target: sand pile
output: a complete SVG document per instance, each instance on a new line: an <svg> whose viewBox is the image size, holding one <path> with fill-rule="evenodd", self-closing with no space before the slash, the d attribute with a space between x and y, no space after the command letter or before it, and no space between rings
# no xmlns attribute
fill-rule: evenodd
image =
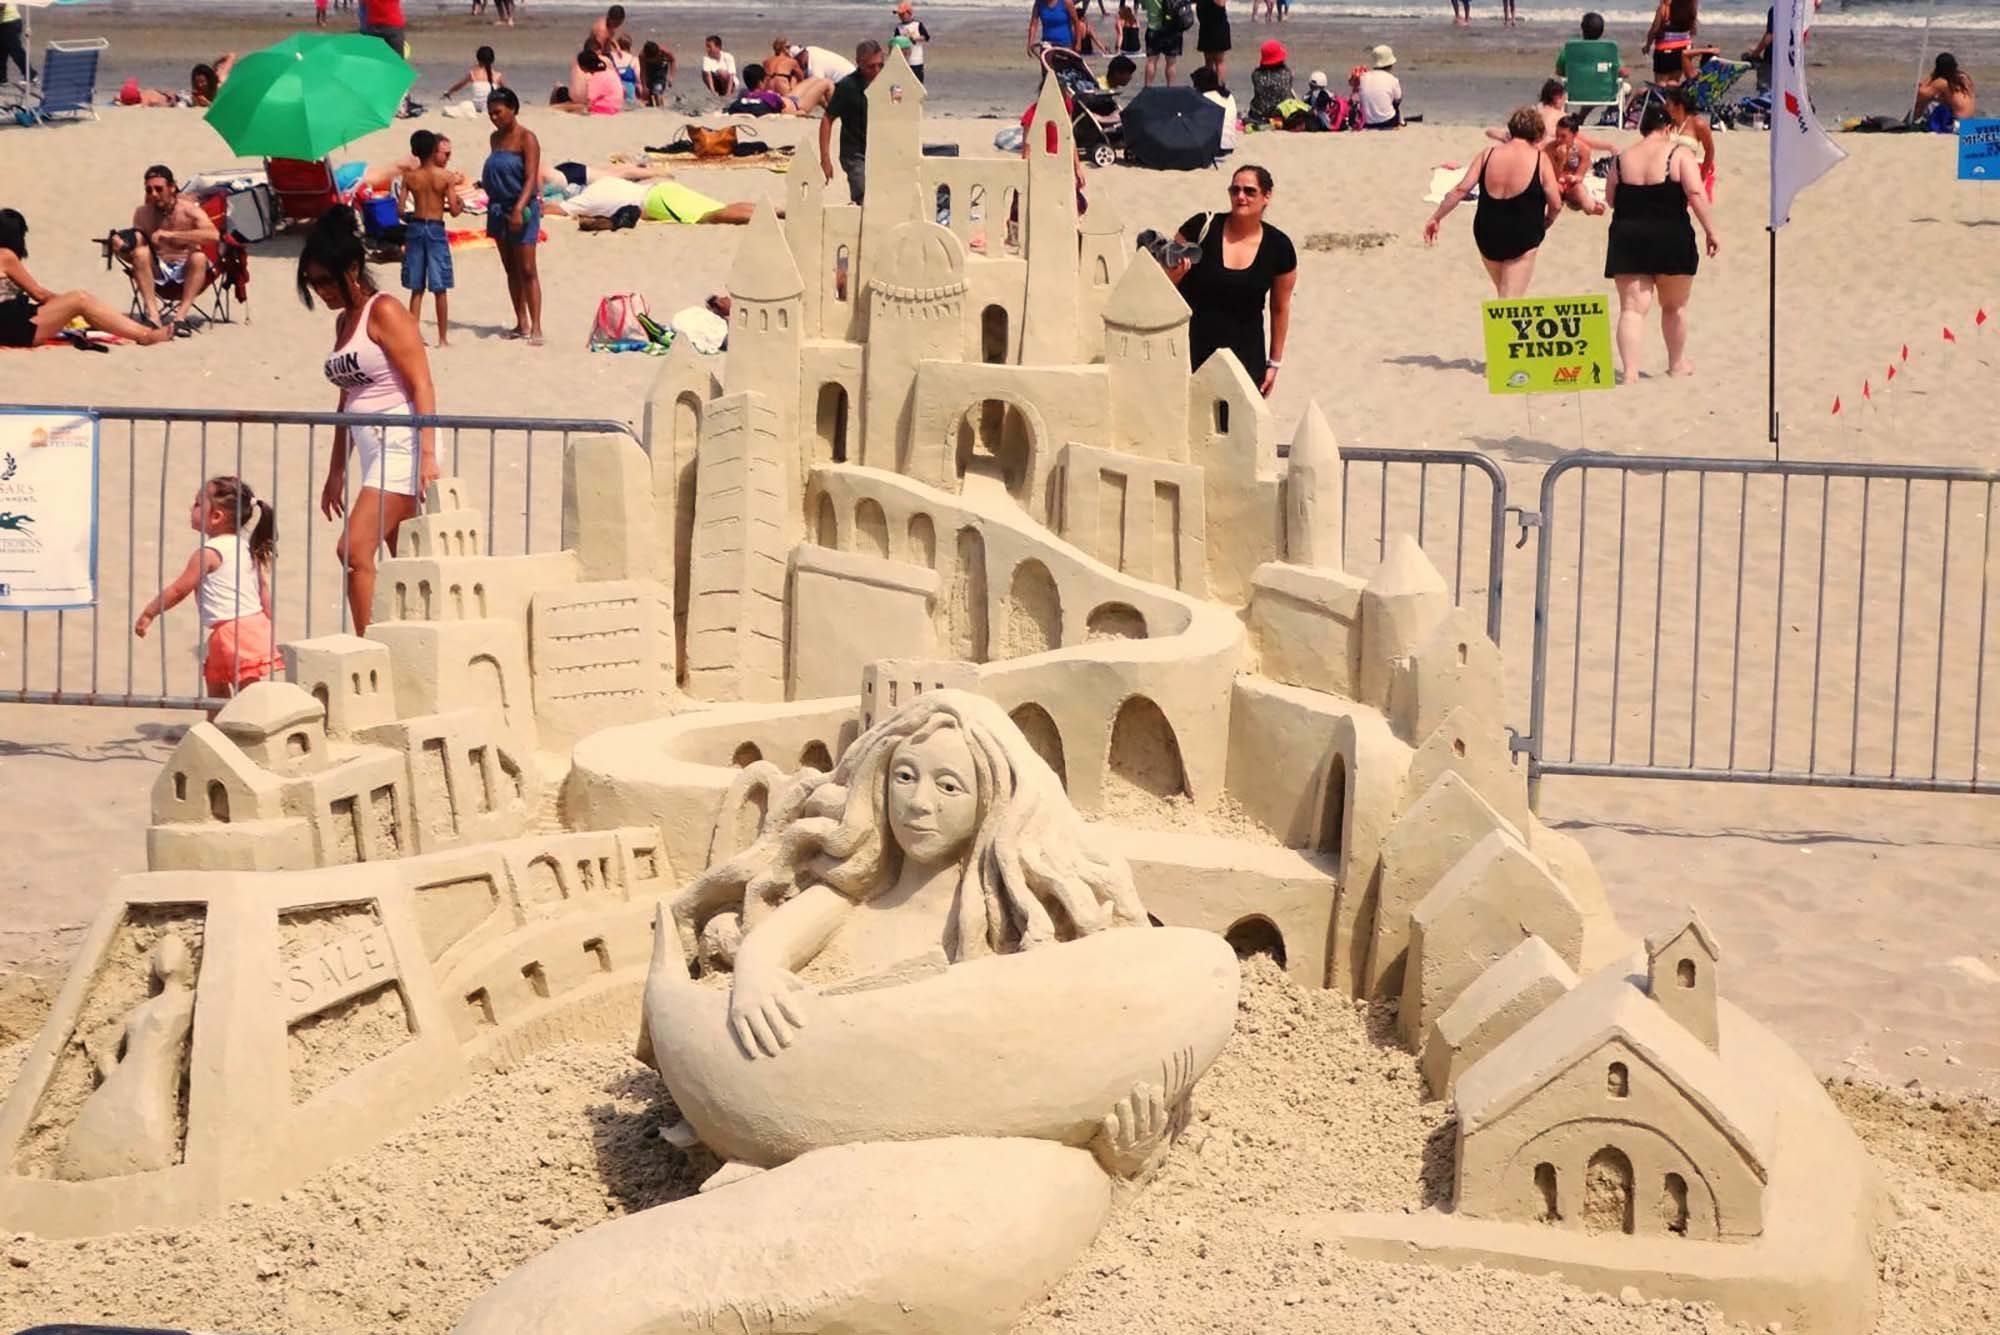
<svg viewBox="0 0 2000 1335"><path fill-rule="evenodd" d="M1353 1261L1337 1254L1324 1221L1331 1210L1415 1208L1449 1189L1451 1129L1442 1104L1423 1104L1412 1060L1387 1042L1386 1014L1296 987L1267 960L1247 962L1237 1036L1200 1087L1188 1133L1156 1181L1123 1208L1057 1291L1020 1325L1022 1335L1208 1331L1274 1334L1397 1330L1494 1333L1728 1331L1729 1323L1703 1305L1630 1302L1535 1278L1483 1270L1450 1273ZM660 1082L616 1045L562 1047L477 1087L376 1149L263 1206L240 1205L197 1227L75 1242L0 1238L0 1330L53 1321L120 1321L306 1335L386 1330L445 1333L475 1296L522 1261L594 1223L686 1195L712 1168L664 1147L652 1133L675 1114ZM1983 1101L1931 1101L1856 1085L1834 1091L1883 1162L1905 1216L1880 1237L1884 1333L1984 1332L2000 1322L2000 1270L1989 1241L2000 1232L2000 1113ZM0 1083L11 1081L26 1048L0 1052Z"/></svg>

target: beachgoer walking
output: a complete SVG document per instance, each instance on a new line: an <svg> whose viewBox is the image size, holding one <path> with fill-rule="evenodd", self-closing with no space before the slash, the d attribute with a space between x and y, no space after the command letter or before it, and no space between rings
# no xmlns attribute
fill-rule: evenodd
<svg viewBox="0 0 2000 1335"><path fill-rule="evenodd" d="M16 348L38 346L58 336L74 318L82 317L91 327L140 344L162 343L174 338L175 326L171 321L158 328L146 326L120 313L95 296L80 289L57 293L41 286L25 268L28 225L23 215L12 208L0 208L0 347Z"/></svg>
<svg viewBox="0 0 2000 1335"><path fill-rule="evenodd" d="M451 140L424 129L411 134L411 150L419 165L401 175L402 187L413 208L407 223L401 282L409 295L409 311L421 327L421 301L426 290L434 294L439 348L448 346L448 293L454 285L453 263L443 217L447 210L455 216L461 212L459 189L466 181L460 173L450 171Z"/></svg>
<svg viewBox="0 0 2000 1335"><path fill-rule="evenodd" d="M418 322L399 301L383 300L369 271L356 216L346 205L335 205L315 223L301 251L297 275L299 297L310 310L315 299L337 313L332 350L324 361L324 375L339 391L337 412L426 417L437 412L433 382ZM361 425L337 428L320 501L324 516L345 519L337 550L347 574L348 603L357 635L371 620L378 548L385 543L395 555L400 524L418 512L423 490L439 476L433 427ZM348 496L350 446L356 456L355 494ZM510 90L496 90L491 106L512 95Z"/></svg>
<svg viewBox="0 0 2000 1335"><path fill-rule="evenodd" d="M1469 26L1471 19L1471 0L1450 0L1453 18L1453 26Z"/></svg>
<svg viewBox="0 0 2000 1335"><path fill-rule="evenodd" d="M489 140L489 156L482 169L481 183L488 196L486 231L497 243L516 320L515 328L501 337L527 339L534 347L542 345L541 296L537 254L541 218L539 187L541 160L540 139L519 122L519 99L512 88L498 88L489 97L488 116L495 128Z"/></svg>
<svg viewBox="0 0 2000 1335"><path fill-rule="evenodd" d="M222 475L207 480L198 491L189 510L189 524L203 539L179 575L146 604L134 621L134 634L141 639L162 613L194 594L201 622L196 644L205 691L211 697L229 697L270 676L277 664L271 609L270 574L276 539L275 511L240 478Z"/></svg>
<svg viewBox="0 0 2000 1335"><path fill-rule="evenodd" d="M25 18L21 9L14 3L0 4L0 82L6 82L9 67L18 65L23 83L32 81L25 35Z"/></svg>
<svg viewBox="0 0 2000 1335"><path fill-rule="evenodd" d="M1167 0L1141 0L1144 8L1146 30L1144 39L1145 67L1143 86L1150 86L1153 82L1157 62L1164 62L1164 84L1173 84L1176 65L1184 50L1184 31L1177 21L1177 11L1168 9Z"/></svg>
<svg viewBox="0 0 2000 1335"><path fill-rule="evenodd" d="M1203 55L1205 64L1215 72L1219 84L1226 83L1226 58L1231 46L1230 24L1224 0L1194 0L1197 25L1197 48Z"/></svg>
<svg viewBox="0 0 2000 1335"><path fill-rule="evenodd" d="M833 126L838 122L840 130L838 161L848 181L852 201L858 205L864 200L867 132L867 89L883 68L884 56L882 44L871 39L857 44L854 72L842 78L833 86L819 130L819 153L824 179L829 182L833 179L835 161L832 151Z"/></svg>
<svg viewBox="0 0 2000 1335"><path fill-rule="evenodd" d="M362 34L380 38L399 58L404 55L406 40L406 21L401 0L361 0L359 30Z"/></svg>
<svg viewBox="0 0 2000 1335"><path fill-rule="evenodd" d="M1031 0L1030 18L1027 33L1027 46L1031 55L1042 46L1077 50L1083 22L1078 16L1072 0Z"/></svg>
<svg viewBox="0 0 2000 1335"><path fill-rule="evenodd" d="M1925 123L1932 131L1952 133L1957 122L1978 115L1976 92L1971 76L1963 71L1951 53L1941 53L1936 57L1930 77L1918 86L1912 121Z"/></svg>
<svg viewBox="0 0 2000 1335"><path fill-rule="evenodd" d="M1386 44L1379 44L1371 49L1371 68L1361 74L1355 85L1356 98L1359 103L1363 126L1367 130L1397 130L1403 125L1400 108L1404 93L1395 71L1397 59L1392 47Z"/></svg>
<svg viewBox="0 0 2000 1335"><path fill-rule="evenodd" d="M1544 139L1543 122L1536 106L1522 106L1509 117L1510 140L1481 151L1458 183L1449 191L1424 228L1425 244L1434 246L1443 220L1478 187L1480 193L1473 228L1475 243L1500 300L1524 295L1531 283L1537 254L1548 228L1564 207L1553 165L1537 146Z"/></svg>
<svg viewBox="0 0 2000 1335"><path fill-rule="evenodd" d="M1623 384L1638 378L1640 344L1646 319L1657 293L1670 375L1683 376L1693 373L1686 356L1687 306L1700 260L1689 212L1701 223L1707 255L1712 258L1719 252L1719 241L1694 155L1673 142L1673 123L1663 105L1648 106L1641 121L1642 141L1615 157L1606 178L1606 198L1612 212L1604 274L1615 281L1619 300L1616 340Z"/></svg>
<svg viewBox="0 0 2000 1335"><path fill-rule="evenodd" d="M1229 349L1266 398L1275 387L1289 333L1290 311L1298 264L1295 247L1285 233L1263 221L1275 188L1271 174L1262 166L1246 165L1233 172L1228 188L1229 207L1226 215L1196 214L1180 225L1179 240L1200 247L1200 258L1167 271L1191 310L1189 332L1191 365L1197 369L1218 350ZM1266 353L1265 315L1267 300L1270 314L1270 337Z"/></svg>
<svg viewBox="0 0 2000 1335"><path fill-rule="evenodd" d="M462 89L469 90L474 111L479 115L485 115L489 96L494 89L505 86L504 76L496 68L496 56L492 46L482 45L476 49L471 66L461 78L444 92L444 97L450 99Z"/></svg>

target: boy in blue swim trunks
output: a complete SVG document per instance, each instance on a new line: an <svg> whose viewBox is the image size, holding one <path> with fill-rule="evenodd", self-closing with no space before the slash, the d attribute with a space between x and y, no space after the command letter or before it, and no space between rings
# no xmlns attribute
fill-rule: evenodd
<svg viewBox="0 0 2000 1335"><path fill-rule="evenodd" d="M425 129L411 134L411 149L418 165L402 173L401 185L413 208L407 223L402 272L402 284L410 293L409 308L413 317L418 317L425 290L435 294L439 348L449 345L447 296L454 283L452 259L443 218L447 210L456 216L462 211L458 191L465 182L463 176L448 169L452 148L450 140Z"/></svg>

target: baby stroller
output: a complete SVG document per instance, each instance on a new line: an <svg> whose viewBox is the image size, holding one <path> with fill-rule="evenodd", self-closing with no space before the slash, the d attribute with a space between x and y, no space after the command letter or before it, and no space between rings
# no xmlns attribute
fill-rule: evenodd
<svg viewBox="0 0 2000 1335"><path fill-rule="evenodd" d="M1099 167L1108 167L1116 162L1123 143L1119 108L1115 96L1104 90L1082 56L1070 49L1044 46L1037 54L1042 67L1056 78L1069 106L1077 151L1080 157Z"/></svg>

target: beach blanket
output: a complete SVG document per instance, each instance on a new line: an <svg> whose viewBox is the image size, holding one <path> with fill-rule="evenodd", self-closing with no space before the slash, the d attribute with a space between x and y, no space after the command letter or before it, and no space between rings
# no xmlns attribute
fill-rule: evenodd
<svg viewBox="0 0 2000 1335"><path fill-rule="evenodd" d="M447 231L447 240L450 247L455 249L498 248L495 240L483 230L463 229L455 229ZM550 237L545 228L538 231L538 244L546 243Z"/></svg>
<svg viewBox="0 0 2000 1335"><path fill-rule="evenodd" d="M1465 167L1453 164L1443 164L1433 168L1424 202L1434 204L1441 203L1444 198L1463 176ZM1605 181L1600 177L1593 175L1585 179L1585 188L1592 199L1601 203L1605 197ZM1467 197L1468 203L1479 199L1479 190L1476 184Z"/></svg>

